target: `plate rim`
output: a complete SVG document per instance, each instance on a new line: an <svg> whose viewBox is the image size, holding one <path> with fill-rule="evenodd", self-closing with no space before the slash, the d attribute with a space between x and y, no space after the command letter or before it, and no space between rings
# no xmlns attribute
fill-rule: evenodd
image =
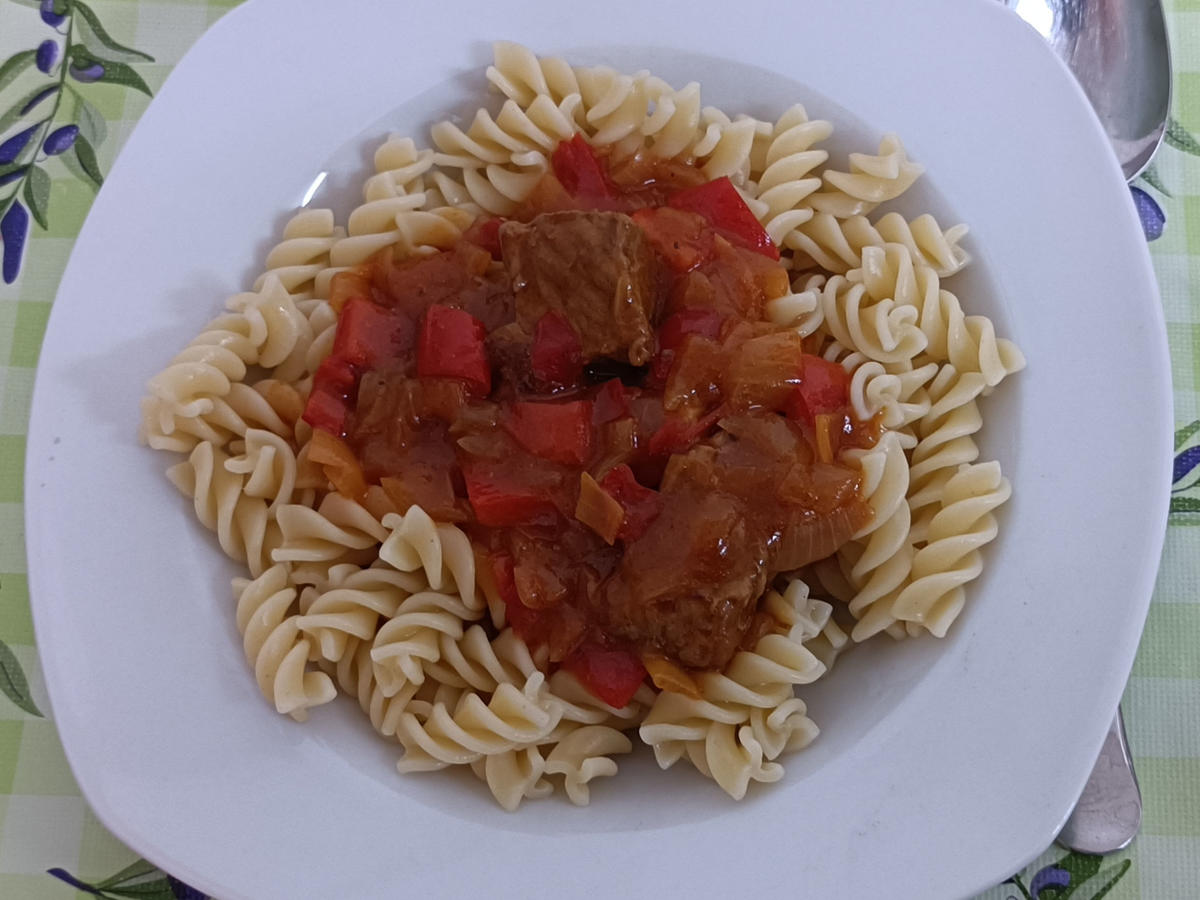
<svg viewBox="0 0 1200 900"><path fill-rule="evenodd" d="M43 555L41 542L46 532L46 524L42 519L41 506L31 501L40 494L35 484L47 476L41 455L31 451L49 446L52 428L51 418L46 406L43 366L39 365L35 379L35 389L28 434L29 462L26 468L26 529L29 540L29 569L30 595L36 633L43 636L50 630L49 613L43 601L42 570L36 572L33 563L36 551L39 558ZM79 776L87 772L87 764L77 757L78 744L67 747L68 758L86 796L99 817L117 836L133 846L152 847L143 834L139 834L106 805L109 799L103 790L96 788L91 778ZM239 28L249 27L252 17L266 15L266 10L272 7L282 9L284 5L280 0L254 0L233 10L202 35L172 72L160 96L164 93L177 73L195 57L197 47L206 47L225 37L226 32ZM1160 519L1164 526L1159 532L1157 540L1151 539L1149 547L1155 550L1152 563L1147 556L1140 579L1145 584L1144 600L1138 600L1142 610L1136 616L1139 622L1144 622L1165 531L1168 491L1164 489L1159 506L1159 515L1150 514L1150 518ZM1165 329L1161 307L1156 302L1153 306L1158 313L1157 320L1150 323L1162 336L1163 356L1155 361L1154 380L1162 387L1164 373L1166 388L1167 426L1161 439L1164 449L1169 445L1170 407L1170 376L1169 357L1165 352ZM217 884L208 874L192 871L186 861L167 857L155 849L148 852L149 857L169 866L169 870L176 874L184 875L201 885L215 885L218 893L228 893L228 886ZM39 650L46 672L47 689L51 694L51 706L55 707L55 694L62 689L54 687L63 683L62 661L58 660L51 640L44 651L39 643ZM1141 257L1142 277L1147 277L1150 290L1157 298L1157 291L1148 253L1143 246ZM50 347L52 336L56 335L56 318L61 329L60 304L56 302L47 329L45 347ZM1169 486L1170 452L1158 454L1161 458L1156 464L1161 470L1158 474L1164 486ZM1038 847L1029 851L1025 862L1037 855L1054 837L1050 835L1037 837ZM947 8L947 0L937 0L926 5L935 12ZM999 28L1008 28L1011 23L1000 26L1001 17L994 14L993 19ZM130 137L126 147L138 139L138 127ZM1141 629L1139 625L1131 643L1134 648ZM67 269L68 274L77 257L73 254ZM1104 732L1100 732L1094 747L1099 747ZM1133 649L1128 652L1129 665L1133 665ZM1128 669L1122 665L1123 675L1119 682L1123 683ZM1101 133L1096 123L1092 139ZM1079 787L1087 775L1086 771L1080 774ZM85 222L80 237L87 231L89 223ZM158 102L157 97L151 105L151 111ZM986 13L978 12L982 18L993 13ZM248 24L241 24L241 19L246 19ZM1082 93L1077 90L1078 98L1082 98ZM70 743L64 736L64 745ZM365 2L359 5L368 6L372 5ZM85 781L92 783L85 788ZM1113 169L1117 171L1114 158ZM64 285L68 280L64 274ZM997 12L1002 9L995 5ZM1131 221L1134 213L1130 210Z"/></svg>

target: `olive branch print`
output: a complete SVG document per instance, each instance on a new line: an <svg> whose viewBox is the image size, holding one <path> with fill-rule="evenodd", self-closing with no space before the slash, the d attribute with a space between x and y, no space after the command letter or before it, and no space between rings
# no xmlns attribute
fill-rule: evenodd
<svg viewBox="0 0 1200 900"><path fill-rule="evenodd" d="M5 283L13 283L19 275L32 218L42 230L48 230L51 177L45 165L57 157L69 171L95 190L104 182L97 158L97 148L107 136L103 118L86 94L88 85L104 83L132 88L151 96L151 89L131 64L154 61L152 56L119 43L109 34L92 8L80 0L8 0L38 10L42 21L51 31L36 47L19 51L0 64L0 178L0 275Z"/></svg>
<svg viewBox="0 0 1200 900"><path fill-rule="evenodd" d="M1132 865L1131 860L1126 859L1107 867L1103 867L1104 857L1089 855L1071 851L1053 863L1043 866L1031 875L1027 886L1021 874L1014 875L1003 884L1013 888L1005 894L1006 900L1065 900L1076 895L1076 900L1100 900L1108 894L1126 874Z"/></svg>
<svg viewBox="0 0 1200 900"><path fill-rule="evenodd" d="M1175 432L1175 452L1170 506L1171 520L1176 524L1200 524L1200 421L1193 421Z"/></svg>
<svg viewBox="0 0 1200 900"><path fill-rule="evenodd" d="M1152 241L1162 236L1166 222L1166 216L1159 203L1146 188L1151 188L1161 196L1169 198L1173 196L1156 168L1156 164L1152 161L1137 179L1142 184L1131 186L1133 197L1147 240ZM1191 156L1200 157L1200 141L1194 136L1175 118L1170 117L1163 141L1168 147Z"/></svg>
<svg viewBox="0 0 1200 900"><path fill-rule="evenodd" d="M211 900L206 894L163 872L147 860L139 859L108 878L92 883L81 880L62 868L47 869L48 874L87 895L112 900L127 898L131 900Z"/></svg>

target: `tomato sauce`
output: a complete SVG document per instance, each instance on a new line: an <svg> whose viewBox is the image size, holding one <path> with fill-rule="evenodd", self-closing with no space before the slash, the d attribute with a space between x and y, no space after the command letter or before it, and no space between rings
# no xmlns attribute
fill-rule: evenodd
<svg viewBox="0 0 1200 900"><path fill-rule="evenodd" d="M758 601L774 577L829 555L871 519L855 470L838 462L844 448L870 446L877 437L875 422L858 422L850 412L848 375L792 331L763 321L764 303L789 289L777 250L727 179L708 181L690 164L637 159L611 164L577 137L554 152L553 166L511 222L478 221L453 250L397 262L390 250L334 280L332 303L341 311L334 349L315 377L304 418L347 446L362 476L336 485L380 484L400 509L417 503L436 519L458 523L469 533L505 602L510 624L529 644L548 646L551 661L575 672L596 695L619 707L646 677L643 659L694 669L718 669L772 626Z"/></svg>

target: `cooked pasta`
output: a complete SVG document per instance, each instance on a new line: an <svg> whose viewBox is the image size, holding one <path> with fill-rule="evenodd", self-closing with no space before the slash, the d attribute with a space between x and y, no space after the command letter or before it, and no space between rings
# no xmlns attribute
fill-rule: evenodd
<svg viewBox="0 0 1200 900"><path fill-rule="evenodd" d="M733 798L783 777L782 756L809 745L819 734L803 698L805 686L826 675L842 653L882 632L897 638L947 634L983 567L983 548L999 534L996 512L1012 491L997 462L979 460L986 396L1026 361L987 317L969 313L944 283L969 263L965 225L943 228L932 215L879 207L902 196L923 172L895 135L885 135L874 152L830 160L831 124L795 104L770 122L705 106L696 82L677 88L654 76L539 57L521 45L499 42L486 76L499 102L462 120L435 123L426 148L407 135L391 134L376 150L360 203L341 224L329 210L302 209L289 220L249 291L241 293L148 383L138 436L150 447L186 455L167 472L224 552L249 570L233 583L236 625L260 692L277 711L299 720L341 692L353 697L378 733L398 748L401 774L468 766L506 811L558 790L573 804L586 805L599 781L618 774L616 758L646 744L663 769L684 759ZM564 208L555 154L580 140L638 186L664 167L708 185L724 178L733 202L750 215L779 276L762 306L765 330L804 345L805 361L845 378L845 434L861 427L870 439L833 450L814 437L822 463L842 467L865 511L829 556L773 575L754 599L755 630L716 667L691 666L643 652L634 684L620 696L603 694L565 655L575 632L525 641L542 606L557 603L554 583L520 583L470 523L460 486L427 479L413 492L363 472L307 414L342 350L341 315L364 288L361 273L383 254L398 268L450 256L474 239L493 253L475 257L467 290L484 290L499 267L501 234L471 238L495 217L518 217L540 192L551 210ZM582 487L575 515L603 535L604 505L584 516ZM381 333L370 340L411 344L412 335ZM353 375L339 391L367 390ZM426 415L399 405L391 418ZM606 543L630 540L614 529Z"/></svg>

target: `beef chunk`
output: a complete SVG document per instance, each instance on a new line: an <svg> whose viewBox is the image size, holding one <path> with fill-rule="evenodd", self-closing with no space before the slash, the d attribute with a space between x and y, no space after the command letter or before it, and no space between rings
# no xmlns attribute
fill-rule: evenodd
<svg viewBox="0 0 1200 900"><path fill-rule="evenodd" d="M655 649L689 667L719 670L733 657L751 624L767 579L768 535L756 533L738 497L721 491L712 471L710 448L701 448L680 460L669 485L664 485L664 509L641 538L628 545L618 571L604 584L601 615L606 618L609 632L641 647Z"/></svg>
<svg viewBox="0 0 1200 900"><path fill-rule="evenodd" d="M539 319L547 312L558 311L566 317L580 337L585 362L598 358L613 358L639 366L648 362L654 351L653 324L656 315L651 251L642 231L624 214L611 212L569 211L541 214L527 224L509 221L499 229L503 255L516 297L517 322L526 333L532 334Z"/></svg>

